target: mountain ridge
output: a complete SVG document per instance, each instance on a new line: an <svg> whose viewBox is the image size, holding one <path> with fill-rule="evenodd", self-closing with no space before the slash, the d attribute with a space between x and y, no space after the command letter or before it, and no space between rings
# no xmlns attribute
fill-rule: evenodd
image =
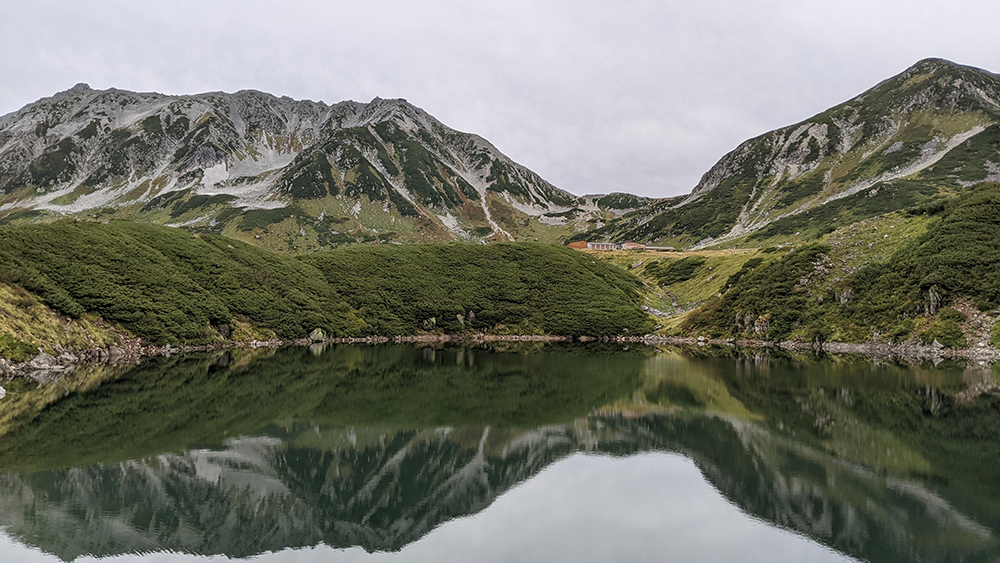
<svg viewBox="0 0 1000 563"><path fill-rule="evenodd" d="M70 215L87 218L120 218L207 230L252 242L270 233L268 226L285 222L280 231L290 249L311 238L306 250L360 241L560 239L589 222L598 222L648 201L636 196L574 196L513 161L482 136L453 130L425 111L402 99L373 99L369 104L347 101L331 104L280 97L254 90L186 95L131 92L117 89L95 90L82 83L0 118L0 218L8 221L50 215Z"/></svg>
<svg viewBox="0 0 1000 563"><path fill-rule="evenodd" d="M750 138L725 155L705 173L690 194L658 200L607 225L575 238L622 240L671 241L679 245L699 248L752 235L784 219L801 227L808 223L799 216L832 204L847 210L845 219L856 220L953 194L975 183L1000 179L1000 76L981 69L963 66L941 59L924 59L897 75L883 81L855 97L800 122ZM879 209L857 212L863 205L851 196L877 195L879 189L900 192L895 181L915 181L921 184L899 194L896 202L882 201Z"/></svg>

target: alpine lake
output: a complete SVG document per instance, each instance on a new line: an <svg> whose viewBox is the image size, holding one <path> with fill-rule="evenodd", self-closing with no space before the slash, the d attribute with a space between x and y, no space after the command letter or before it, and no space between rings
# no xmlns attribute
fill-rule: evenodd
<svg viewBox="0 0 1000 563"><path fill-rule="evenodd" d="M487 347L362 345L247 350L152 359L137 367L85 366L52 381L10 380L0 407L0 562L104 561L142 562L247 560L278 563L388 561L749 561L994 562L1000 554L1000 368L951 362L932 364L732 349L610 344L513 344Z"/></svg>

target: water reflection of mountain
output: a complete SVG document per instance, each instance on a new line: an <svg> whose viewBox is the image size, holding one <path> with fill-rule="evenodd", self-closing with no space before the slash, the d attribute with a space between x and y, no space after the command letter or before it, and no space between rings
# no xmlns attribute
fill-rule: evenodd
<svg viewBox="0 0 1000 563"><path fill-rule="evenodd" d="M459 398L478 388L474 400L508 405L488 412L488 418L520 417L514 396L537 405L564 404L571 395L585 412L596 398L580 394L594 387L599 371L620 370L599 392L636 387L636 358L510 357L480 355L473 370L448 353L428 364L424 351L412 357L402 351L370 386L329 368L342 365L364 372L389 361L350 350L310 366L308 357L282 378L284 389L304 389L293 417L268 416L269 420L289 420L224 440L220 446L185 447L180 453L144 455L132 460L61 469L62 457L34 460L50 469L10 471L0 477L0 525L14 538L69 560L86 553L100 556L161 550L240 557L302 545L361 546L369 550L398 550L451 519L481 511L502 494L572 452L624 456L651 451L679 452L693 459L707 479L743 511L813 538L842 552L869 561L994 561L1000 554L996 495L980 484L996 471L976 468L993 452L988 442L961 439L970 420L980 429L996 418L994 399L982 397L980 406L957 406L958 389L947 382L924 380L891 381L884 369L871 379L852 366L808 365L810 371L734 368L733 361L657 357L642 362L642 383L631 397L572 421L505 429L492 423L468 424L469 413L456 425L402 425L393 417L415 397L439 396L462 375L476 374L488 383L463 384ZM406 390L356 427L340 423L322 381L328 380L353 405L390 380L389 395ZM39 416L39 426L58 434L82 416L77 400L70 397ZM122 378L122 397L142 396L159 406L162 371ZM112 383L87 401L99 413L118 412L121 398ZM244 370L236 379L253 389L267 389L263 381L274 377L274 367ZM942 432L922 439L912 430L925 422ZM191 384L207 370L173 368ZM433 374L432 392L411 382ZM10 452L24 451L25 442L14 433ZM536 369L557 374L543 385L534 374ZM328 413L326 423L305 423L316 412ZM181 437L158 433L159 443L175 443ZM952 460L955 451L965 452L965 462ZM107 438L109 429L98 426L97 437ZM212 421L230 411L211 412ZM343 417L365 417L356 410Z"/></svg>
<svg viewBox="0 0 1000 563"><path fill-rule="evenodd" d="M394 431L374 428L322 428L298 425L264 435L229 439L224 447L161 455L147 460L31 474L10 473L0 478L0 514L8 534L69 561L85 553L100 556L162 550L241 557L293 547L323 544L338 547L361 546L368 550L396 550L422 537L439 524L484 509L499 496L553 462L575 451L625 455L646 451L678 451L693 458L709 480L741 508L764 519L805 534L850 555L872 561L986 561L996 557L997 543L995 532L958 511L926 487L867 471L770 432L760 426L705 416L650 415L643 417L596 417L519 432L477 428Z"/></svg>

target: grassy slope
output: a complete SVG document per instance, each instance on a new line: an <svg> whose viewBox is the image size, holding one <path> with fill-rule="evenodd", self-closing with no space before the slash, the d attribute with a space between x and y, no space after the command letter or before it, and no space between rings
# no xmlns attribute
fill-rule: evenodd
<svg viewBox="0 0 1000 563"><path fill-rule="evenodd" d="M497 245L379 245L328 251L299 259L274 253L216 235L194 235L178 229L129 223L106 224L63 221L49 224L0 227L0 283L22 297L9 301L0 312L23 311L18 318L6 313L0 320L0 335L9 334L10 342L0 337L0 353L9 358L28 355L27 344L67 342L73 348L93 347L73 339L59 339L41 328L45 314L32 310L38 300L70 319L98 317L154 343L205 342L221 338L219 328L229 325L242 339L274 335L283 338L302 338L318 326L333 336L411 334L423 330L448 332L501 330L572 335L603 335L645 332L651 327L638 305L637 282L630 275L564 248L524 243Z"/></svg>
<svg viewBox="0 0 1000 563"><path fill-rule="evenodd" d="M0 279L35 292L52 308L73 318L92 313L154 343L203 342L218 336L210 327L245 321L285 338L302 337L317 326L332 334L346 335L360 332L365 326L314 269L289 257L283 257L216 236L197 237L176 229L124 223L107 225L66 221L53 224L0 228Z"/></svg>
<svg viewBox="0 0 1000 563"><path fill-rule="evenodd" d="M302 261L322 271L327 278L380 334L404 334L436 329L451 332L492 330L503 324L511 332L580 335L642 334L650 329L647 316L637 307L639 283L631 276L619 269L567 248L528 243L487 245L450 245L382 246L355 247L301 257Z"/></svg>
<svg viewBox="0 0 1000 563"><path fill-rule="evenodd" d="M826 245L805 246L746 277L720 299L710 303L686 321L683 330L720 336L748 336L772 339L793 338L862 341L877 335L899 341L918 336L925 328L953 334L966 319L941 305L969 300L981 311L994 311L1000 304L1000 184L982 184L954 201L932 222L897 214L856 224L823 238ZM737 312L742 320L750 316L751 326L736 326ZM951 345L963 345L962 338L954 337Z"/></svg>
<svg viewBox="0 0 1000 563"><path fill-rule="evenodd" d="M102 348L117 343L117 337L105 324L90 316L78 319L70 319L56 314L23 288L0 283L0 356L17 361L29 360L37 354L37 348L52 345L58 345L68 349Z"/></svg>

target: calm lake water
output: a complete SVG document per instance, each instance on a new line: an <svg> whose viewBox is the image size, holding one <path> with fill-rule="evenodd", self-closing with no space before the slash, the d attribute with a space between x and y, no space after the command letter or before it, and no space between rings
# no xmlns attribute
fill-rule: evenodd
<svg viewBox="0 0 1000 563"><path fill-rule="evenodd" d="M848 357L812 357L643 347L525 345L504 350L363 345L162 358L128 370L105 367L82 369L54 383L11 382L0 406L0 561L225 561L239 559L273 562L366 561L996 561L1000 554L1000 377L988 367L951 364L915 366Z"/></svg>

